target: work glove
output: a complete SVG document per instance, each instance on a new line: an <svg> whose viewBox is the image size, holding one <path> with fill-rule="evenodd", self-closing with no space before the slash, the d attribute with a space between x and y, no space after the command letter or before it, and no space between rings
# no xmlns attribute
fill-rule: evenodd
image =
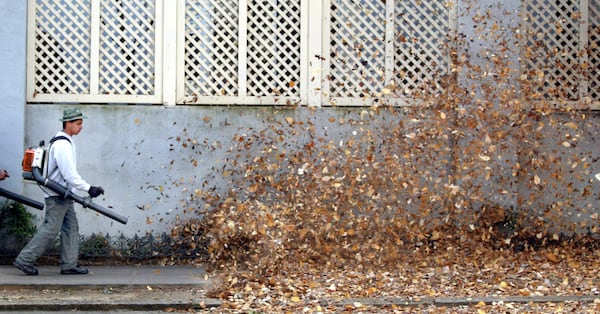
<svg viewBox="0 0 600 314"><path fill-rule="evenodd" d="M88 194L93 198L97 197L102 194L104 194L104 190L102 187L98 186L91 186L89 190L88 189Z"/></svg>

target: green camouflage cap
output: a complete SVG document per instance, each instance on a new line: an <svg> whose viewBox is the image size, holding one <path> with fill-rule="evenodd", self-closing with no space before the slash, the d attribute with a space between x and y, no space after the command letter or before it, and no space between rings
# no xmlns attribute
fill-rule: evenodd
<svg viewBox="0 0 600 314"><path fill-rule="evenodd" d="M84 116L78 108L68 108L63 110L63 118L60 120L64 122L88 118Z"/></svg>

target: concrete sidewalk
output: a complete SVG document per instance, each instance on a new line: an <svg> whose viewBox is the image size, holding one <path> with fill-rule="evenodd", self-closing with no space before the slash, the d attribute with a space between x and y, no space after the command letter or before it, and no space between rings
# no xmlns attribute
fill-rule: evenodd
<svg viewBox="0 0 600 314"><path fill-rule="evenodd" d="M27 276L13 266L0 266L0 311L17 311L21 312L46 311L152 311L218 308L224 303L220 300L206 297L205 292L213 285L204 268L192 266L89 266L90 273L86 275L61 275L59 266L39 266L40 275L36 276ZM573 295L571 296L492 296L443 298L445 297L415 299L407 297L397 297L330 299L324 299L319 302L323 305L334 305L342 307L360 304L379 307L392 305L413 308L425 306L455 307L460 306L474 306L479 304L508 303L522 304L537 303L555 303L576 302L594 304L600 303L600 295Z"/></svg>
<svg viewBox="0 0 600 314"><path fill-rule="evenodd" d="M191 287L206 288L210 283L204 268L192 266L89 266L89 275L60 275L60 266L38 266L39 276L28 276L15 267L5 265L0 267L0 287L36 287L40 288L49 287L85 287L90 288L107 286L116 287L138 287L155 286L160 287L173 286L182 287L187 286Z"/></svg>
<svg viewBox="0 0 600 314"><path fill-rule="evenodd" d="M204 268L192 266L89 266L89 275L60 275L60 266L38 266L39 276L27 276L14 266L2 265L0 269L0 311L34 312L39 311L160 311L166 309L181 310L218 307L222 305L222 301L205 297L205 292L212 285Z"/></svg>

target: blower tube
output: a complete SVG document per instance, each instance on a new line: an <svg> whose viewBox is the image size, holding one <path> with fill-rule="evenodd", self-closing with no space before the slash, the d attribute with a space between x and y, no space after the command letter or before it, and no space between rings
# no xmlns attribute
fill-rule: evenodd
<svg viewBox="0 0 600 314"><path fill-rule="evenodd" d="M0 189L0 196L2 196L7 198L40 210L44 210L44 204L42 203L26 197L1 188Z"/></svg>
<svg viewBox="0 0 600 314"><path fill-rule="evenodd" d="M123 224L127 223L128 219L125 217L101 206L96 204L89 198L85 198L72 193L68 189L57 182L49 179L42 176L41 169L37 167L33 167L32 171L34 179L37 183L46 187L64 197L72 200L80 204L85 208L89 208L94 210L101 214L106 216Z"/></svg>

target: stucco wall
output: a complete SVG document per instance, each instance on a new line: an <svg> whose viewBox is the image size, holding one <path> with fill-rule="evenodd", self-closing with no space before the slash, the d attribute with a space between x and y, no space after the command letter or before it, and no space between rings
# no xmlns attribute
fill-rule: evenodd
<svg viewBox="0 0 600 314"><path fill-rule="evenodd" d="M327 133L327 138L332 140L355 136L349 126L333 128L337 123L328 122L332 116L335 122L342 116L359 116L361 110L325 109L317 113L307 108L293 109L277 109L266 107L214 107L180 106L169 108L161 106L95 105L79 105L86 116L83 131L74 139L77 146L79 172L90 184L104 186L106 194L97 199L97 203L128 217L130 222L125 226L88 209L78 209L82 234L99 233L122 234L127 235L167 232L177 217L184 218L195 214L199 203L192 201L195 189L215 187L225 192L228 188L216 170L233 161L229 150L236 137L269 128L270 125L286 124L289 117L299 121L308 120L314 121L316 130ZM60 119L63 108L75 105L26 105L26 146L37 146L40 140L48 141L61 127ZM309 137L309 132L301 132L287 139L290 146L302 146ZM36 184L26 183L26 194L35 199L43 199L41 190ZM244 161L243 155L238 161Z"/></svg>
<svg viewBox="0 0 600 314"><path fill-rule="evenodd" d="M12 177L0 183L1 187L18 193L22 188L20 182L20 162L23 153L24 123L25 81L25 68L26 60L25 56L26 46L26 1L1 1L0 6L0 20L3 24L0 28L0 80L0 95L2 95L0 121L0 169L6 169Z"/></svg>
<svg viewBox="0 0 600 314"><path fill-rule="evenodd" d="M587 114L584 120L573 120L570 116L548 117L538 121L534 116L524 130L541 129L530 136L523 136L523 131L510 125L498 124L471 130L455 126L460 135L451 149L448 140L456 130L433 124L441 123L435 110L415 121L414 116L405 116L401 111L392 115L384 109L378 114L363 108L281 109L266 107L213 107L179 106L172 108L160 106L80 105L88 118L84 123L84 130L75 139L78 151L80 172L91 184L104 186L106 194L98 199L98 203L130 218L126 227L88 209L79 209L82 233L121 234L128 236L168 231L176 219L199 215L206 204L198 200L197 190L213 190L225 198L229 189L238 187L227 186L232 174L225 176L223 169L238 163L241 169L252 169L253 158L269 155L259 151L265 147L262 143L247 151L232 150L239 140L270 141L270 132L282 132L283 139L273 144L273 148L285 151L289 156L312 141L345 145L354 139L355 158L365 158L371 148L377 160L383 151L392 152L401 158L408 170L383 169L376 172L382 175L408 174L413 186L401 187L377 183L382 190L376 193L383 195L394 189L398 195L397 205L405 210L422 211L425 207L434 212L445 200L430 201L431 196L449 196L447 186L455 178L470 206L462 212L470 218L481 208L501 207L532 213L533 222L540 217L548 218L547 224L572 228L571 221L582 221L599 212L599 182L594 175L600 172L598 157L598 114ZM48 140L60 127L62 108L72 105L27 105L26 110L26 144L35 145L42 139ZM26 194L41 199L41 192L36 185L27 184ZM295 172L299 170L287 167L287 156L273 173L280 171ZM398 141L390 137L390 128L399 126ZM331 152L321 151L323 158L334 158ZM574 133L579 134L577 139L564 137ZM573 123L580 125L577 131L570 129ZM565 213L564 219L550 216ZM402 182L397 178L389 178L390 182ZM568 140L572 144L567 148L563 142ZM243 183L244 173L237 173ZM494 138L498 133L505 134L500 138ZM485 151L493 145L495 151ZM468 115L462 118L466 120L473 118ZM416 142L411 142L416 133ZM489 160L482 160L488 154Z"/></svg>

